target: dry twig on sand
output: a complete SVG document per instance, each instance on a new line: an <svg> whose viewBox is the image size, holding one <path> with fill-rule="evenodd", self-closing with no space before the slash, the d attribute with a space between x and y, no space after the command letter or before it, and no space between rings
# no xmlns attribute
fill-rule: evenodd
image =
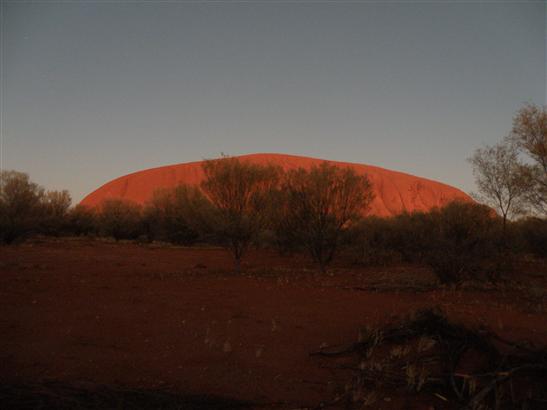
<svg viewBox="0 0 547 410"><path fill-rule="evenodd" d="M354 370L355 376L344 394L345 404L350 408L363 405L368 392L398 389L413 394L428 395L438 403L441 396L450 408L487 409L543 408L547 401L547 349L534 349L529 344L512 342L485 330L474 330L449 321L439 310L422 310L403 320L377 329L368 330L360 342L337 348L325 348L310 355L332 358L353 356L359 362L357 366L344 366Z"/></svg>

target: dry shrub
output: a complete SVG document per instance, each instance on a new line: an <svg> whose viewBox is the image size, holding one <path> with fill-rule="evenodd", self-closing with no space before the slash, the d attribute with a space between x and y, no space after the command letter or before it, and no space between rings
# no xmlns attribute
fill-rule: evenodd
<svg viewBox="0 0 547 410"><path fill-rule="evenodd" d="M361 219L346 232L344 244L356 263L366 265L387 265L403 262L423 263L428 252L432 245L432 235L435 229L436 222L430 213L416 212L412 213L405 213L389 218L369 217Z"/></svg>
<svg viewBox="0 0 547 410"><path fill-rule="evenodd" d="M48 191L42 198L42 207L41 230L43 234L54 236L59 236L68 232L68 216L71 203L71 196L67 190L61 191Z"/></svg>
<svg viewBox="0 0 547 410"><path fill-rule="evenodd" d="M301 168L289 171L282 186L282 201L277 213L278 221L278 231L282 232L285 243L299 241L308 251L323 273L332 260L341 242L342 234L358 217L363 210L367 210L374 197L371 183L366 175L358 175L352 168L342 168L324 162L319 165L313 166L309 170Z"/></svg>
<svg viewBox="0 0 547 410"><path fill-rule="evenodd" d="M156 191L144 211L144 221L146 233L151 240L157 239L188 246L206 238L210 229L212 206L207 199L198 188L185 185L181 185L172 189L163 189Z"/></svg>
<svg viewBox="0 0 547 410"><path fill-rule="evenodd" d="M281 170L278 166L255 164L232 157L223 157L219 159L204 161L202 165L205 177L200 187L212 204L212 209L209 226L213 229L223 246L231 252L234 258L235 271L240 272L242 259L251 244L256 241L261 233L271 222L271 207L273 203L273 198L278 187Z"/></svg>
<svg viewBox="0 0 547 410"><path fill-rule="evenodd" d="M432 245L433 240L432 235L438 222L433 217L432 213L417 212L405 213L396 216L392 219L393 231L391 239L392 246L401 254L403 259L408 262L423 262Z"/></svg>
<svg viewBox="0 0 547 410"><path fill-rule="evenodd" d="M126 239L135 239L141 235L143 230L141 215L141 206L133 202L119 199L106 199L101 205L99 215L99 223L102 235L113 237L115 240Z"/></svg>
<svg viewBox="0 0 547 410"><path fill-rule="evenodd" d="M349 228L344 235L343 244L354 263L366 266L385 266L401 262L403 257L400 250L394 245L394 238L402 233L396 230L394 219L374 217L368 217L362 219Z"/></svg>
<svg viewBox="0 0 547 410"><path fill-rule="evenodd" d="M442 283L455 283L468 279L496 279L511 268L510 257L503 245L502 232L499 219L492 215L490 208L482 205L457 201L454 201L443 208L434 210L430 214L433 229L430 236L425 245L427 250L424 257L425 261L433 270Z"/></svg>
<svg viewBox="0 0 547 410"><path fill-rule="evenodd" d="M425 264L431 267L441 283L455 283L471 279L497 279L501 275L510 271L512 266L512 256L506 245L511 242L504 235L501 220L493 215L491 209L485 206L467 202L455 201L442 208L436 208L427 213L422 212L406 213L390 218L383 219L374 217L362 219L349 230L345 243L356 262L367 265L385 265L402 261Z"/></svg>
<svg viewBox="0 0 547 410"><path fill-rule="evenodd" d="M512 230L516 239L522 248L522 251L533 254L539 257L547 257L547 220L543 219L530 217L516 222L512 226Z"/></svg>
<svg viewBox="0 0 547 410"><path fill-rule="evenodd" d="M75 208L70 209L67 216L67 230L72 234L78 236L92 235L99 233L98 213L95 209L79 204L74 207Z"/></svg>
<svg viewBox="0 0 547 410"><path fill-rule="evenodd" d="M27 174L14 171L1 171L0 176L0 242L9 244L22 239L31 234L39 231L43 213L42 200L44 194L43 189L38 185L30 180Z"/></svg>

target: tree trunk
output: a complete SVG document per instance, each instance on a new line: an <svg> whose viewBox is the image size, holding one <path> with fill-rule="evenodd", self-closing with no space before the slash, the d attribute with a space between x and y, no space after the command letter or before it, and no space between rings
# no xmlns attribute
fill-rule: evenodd
<svg viewBox="0 0 547 410"><path fill-rule="evenodd" d="M506 233L507 223L507 215L505 214L503 215L502 226L502 246L505 250L507 247L507 237Z"/></svg>
<svg viewBox="0 0 547 410"><path fill-rule="evenodd" d="M327 264L321 257L318 262L319 262L319 265L320 271L322 274L326 274L327 270Z"/></svg>
<svg viewBox="0 0 547 410"><path fill-rule="evenodd" d="M236 274L240 274L241 272L241 256L236 256L235 259L235 264L234 269L235 267L235 272Z"/></svg>

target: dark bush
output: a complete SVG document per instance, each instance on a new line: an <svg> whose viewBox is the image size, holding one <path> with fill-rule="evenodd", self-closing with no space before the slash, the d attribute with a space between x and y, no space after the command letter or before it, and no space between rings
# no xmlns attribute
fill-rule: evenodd
<svg viewBox="0 0 547 410"><path fill-rule="evenodd" d="M547 257L547 220L543 219L530 217L516 222L512 226L512 230L524 252L531 253L539 257Z"/></svg>
<svg viewBox="0 0 547 410"><path fill-rule="evenodd" d="M78 204L74 208L70 209L67 216L67 230L72 234L78 236L91 235L99 233L98 216L95 209Z"/></svg>
<svg viewBox="0 0 547 410"><path fill-rule="evenodd" d="M284 190L280 189L274 192L271 197L272 206L268 208L270 212L269 218L271 222L271 226L268 231L270 238L268 244L274 248L282 255L291 255L297 252L302 252L306 250L297 232L294 228L287 201L287 194Z"/></svg>
<svg viewBox="0 0 547 410"><path fill-rule="evenodd" d="M124 239L135 239L142 234L143 230L141 215L141 206L133 202L119 199L106 199L101 205L99 216L99 222L102 234L106 236L110 236L117 240Z"/></svg>
<svg viewBox="0 0 547 410"><path fill-rule="evenodd" d="M510 268L510 257L502 245L502 225L500 220L492 214L491 209L483 205L465 202L455 201L440 209L433 210L430 214L433 228L429 239L424 245L426 249L424 257L424 261L429 265L442 283L456 283L466 279L496 279L505 271Z"/></svg>
<svg viewBox="0 0 547 410"><path fill-rule="evenodd" d="M71 198L69 193L65 190L61 191L48 191L42 198L42 213L40 227L41 232L46 235L59 236L65 233L69 230L68 223L68 218L69 208L71 204Z"/></svg>
<svg viewBox="0 0 547 410"><path fill-rule="evenodd" d="M345 245L355 262L366 265L386 265L401 262L423 263L428 250L431 245L435 222L430 213L416 212L414 213L404 213L391 218L370 217L364 218L349 229L346 235Z"/></svg>
<svg viewBox="0 0 547 410"><path fill-rule="evenodd" d="M381 218L373 216L361 219L346 231L344 237L343 244L355 264L356 263L367 266L387 265L399 262L403 259L400 252L394 245L394 240L400 232L396 232L395 227L394 218Z"/></svg>
<svg viewBox="0 0 547 410"><path fill-rule="evenodd" d="M427 213L422 212L408 213L385 219L373 217L365 218L351 228L348 232L346 244L356 262L366 265L385 265L402 261L425 264L431 267L441 283L455 283L468 279L497 279L501 275L510 271L512 264L513 250L516 248L513 241L504 236L501 220L493 214L490 208L473 203L455 201L440 209L434 209ZM528 235L529 238L541 237L539 228L533 226L536 236ZM533 241L541 247L541 239L537 238ZM511 250L506 246L511 243Z"/></svg>
<svg viewBox="0 0 547 410"><path fill-rule="evenodd" d="M39 232L40 223L42 219L43 210L42 207L43 189L38 185L30 180L27 174L14 171L2 171L0 174L0 242L9 244L22 239L33 233Z"/></svg>
<svg viewBox="0 0 547 410"><path fill-rule="evenodd" d="M308 251L310 255L319 266L321 272L325 272L331 262L339 247L345 230L357 220L362 212L368 208L374 197L372 184L366 175L357 174L353 169L340 167L324 162L309 169L298 168L288 172L282 185L283 201L279 214L281 218L277 225L283 234L282 239L289 244L297 239Z"/></svg>
<svg viewBox="0 0 547 410"><path fill-rule="evenodd" d="M207 237L208 225L211 221L210 214L211 204L198 188L182 185L172 189L162 189L155 192L153 197L144 210L144 219L146 232L151 240L163 240L177 244L190 245Z"/></svg>
<svg viewBox="0 0 547 410"><path fill-rule="evenodd" d="M276 166L255 164L232 157L223 157L219 159L204 161L202 167L205 177L200 186L212 205L208 224L222 245L231 252L234 258L235 271L240 273L242 259L250 246L257 241L259 236L269 226L271 213L268 208L272 206L272 198L278 187L281 168Z"/></svg>
<svg viewBox="0 0 547 410"><path fill-rule="evenodd" d="M390 237L390 243L393 249L399 253L404 261L409 262L423 262L426 254L432 245L432 233L435 229L436 222L431 213L418 212L412 213L405 213L395 216L391 221L392 230Z"/></svg>

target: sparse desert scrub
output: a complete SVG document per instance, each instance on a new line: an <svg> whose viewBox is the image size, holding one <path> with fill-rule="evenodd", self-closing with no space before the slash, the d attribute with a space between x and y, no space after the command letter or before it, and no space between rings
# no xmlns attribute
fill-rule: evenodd
<svg viewBox="0 0 547 410"><path fill-rule="evenodd" d="M66 216L67 220L67 230L73 235L80 236L91 235L99 233L98 218L97 210L79 204L69 210Z"/></svg>
<svg viewBox="0 0 547 410"><path fill-rule="evenodd" d="M205 175L201 188L213 205L213 211L209 214L211 219L210 225L214 230L224 247L230 250L234 259L235 271L240 273L242 259L251 244L271 221L269 209L273 203L272 198L278 186L281 172L281 168L271 165L264 166L241 161L237 158L229 157L224 157L216 160L208 160L203 163L203 168Z"/></svg>
<svg viewBox="0 0 547 410"><path fill-rule="evenodd" d="M57 236L75 233L72 217L81 213L81 209L77 207L71 210L71 198L68 191L46 191L40 186L32 181L27 174L14 171L2 171L1 177L0 208L0 242L10 243L24 239L31 235L38 234Z"/></svg>
<svg viewBox="0 0 547 410"><path fill-rule="evenodd" d="M349 261L363 265L392 265L402 261L430 266L442 283L452 284L468 280L495 280L508 273L518 273L513 267L513 261L528 253L545 258L547 246L547 225L544 219L533 217L516 221L507 221L504 233L501 217L495 217L491 209L472 203L457 202L429 212L404 213L390 218L362 217L361 212L372 199L372 188L365 176L358 176L353 171L326 164L308 169L296 169L284 174L280 168L242 163L236 158L222 158L205 162L206 179L201 187L180 186L173 189L158 191L143 210L139 205L118 199L110 199L97 208L89 208L79 205L69 209L70 195L65 191L47 191L32 182L26 174L5 171L2 175L3 189L0 199L0 242L11 243L33 234L58 235L95 235L126 239L145 238L187 245L199 242L228 248L234 256L236 271L248 247L277 248L283 254L308 252L323 272L336 254L341 253L345 262Z"/></svg>
<svg viewBox="0 0 547 410"><path fill-rule="evenodd" d="M2 171L0 174L0 241L9 244L28 235L39 231L39 228L43 213L42 200L44 193L43 188L31 181L27 174L15 171Z"/></svg>
<svg viewBox="0 0 547 410"><path fill-rule="evenodd" d="M392 220L393 228L390 240L393 248L397 250L402 256L404 261L413 262L424 263L425 258L431 247L433 239L432 235L438 222L432 216L433 210L429 212L423 212L403 213L394 217Z"/></svg>
<svg viewBox="0 0 547 410"><path fill-rule="evenodd" d="M539 257L547 257L547 219L544 219L533 217L528 218L517 221L512 224L512 230L517 246L522 247L517 249L523 252L531 253Z"/></svg>
<svg viewBox="0 0 547 410"><path fill-rule="evenodd" d="M454 284L468 280L496 280L512 271L513 260L522 249L517 246L518 229L510 222L505 230L500 218L493 215L491 209L483 205L465 202L455 201L442 208L436 208L429 212L404 213L395 217L385 219L377 218L365 218L354 225L347 233L345 244L348 254L352 256L353 260L363 265L387 265L403 261L422 264L430 267L442 284ZM533 243L541 243L541 224L530 227L538 237ZM529 235L530 240L537 237Z"/></svg>
<svg viewBox="0 0 547 410"><path fill-rule="evenodd" d="M210 202L198 188L185 185L181 185L173 189L162 189L155 192L153 198L146 206L143 212L145 230L150 240L163 240L177 244L187 245L193 245L199 240L203 240L209 236L212 230L211 225L213 208Z"/></svg>
<svg viewBox="0 0 547 410"><path fill-rule="evenodd" d="M358 219L361 212L369 206L374 197L371 181L364 175L359 175L351 168L341 168L325 162L318 166L313 166L308 170L301 168L289 171L286 176L281 189L282 193L281 205L278 209L278 231L291 232L288 238L292 241L297 240L305 247L319 267L321 271L325 272L340 244L342 232Z"/></svg>
<svg viewBox="0 0 547 410"><path fill-rule="evenodd" d="M386 265L402 262L423 263L427 251L431 245L431 238L435 223L430 213L422 212L405 213L393 217L383 218L373 216L360 219L345 232L343 245L354 262L365 266Z"/></svg>
<svg viewBox="0 0 547 410"><path fill-rule="evenodd" d="M436 208L428 212L405 213L383 222L385 228L382 232L381 250L385 251L390 250L397 252L405 261L421 263L430 266L442 284L452 284L471 279L475 280L494 279L509 271L511 266L511 253L503 245L506 241L500 219L492 215L491 209L483 205L468 202L454 201L441 208Z"/></svg>
<svg viewBox="0 0 547 410"><path fill-rule="evenodd" d="M72 200L70 194L66 189L62 191L50 191L46 192L42 199L42 210L43 214L41 220L41 226L40 230L43 234L55 236L59 236L68 233L69 228L68 223L69 218L68 215Z"/></svg>
<svg viewBox="0 0 547 410"><path fill-rule="evenodd" d="M101 205L98 218L100 228L103 235L110 236L117 240L124 239L135 239L143 232L141 213L141 208L138 204L128 201L116 199L109 199L104 201Z"/></svg>
<svg viewBox="0 0 547 410"><path fill-rule="evenodd" d="M392 265L402 261L402 256L401 252L395 245L394 241L395 235L400 234L396 229L393 218L366 217L361 219L344 232L343 242L342 244L346 254L357 264L365 266L381 266Z"/></svg>
<svg viewBox="0 0 547 410"><path fill-rule="evenodd" d="M426 245L424 260L433 270L438 277L441 283L456 283L466 279L475 279L482 280L486 279L495 280L511 269L511 257L503 245L503 235L498 218L492 216L490 208L483 205L455 201L440 209L434 210L430 213L432 231Z"/></svg>

